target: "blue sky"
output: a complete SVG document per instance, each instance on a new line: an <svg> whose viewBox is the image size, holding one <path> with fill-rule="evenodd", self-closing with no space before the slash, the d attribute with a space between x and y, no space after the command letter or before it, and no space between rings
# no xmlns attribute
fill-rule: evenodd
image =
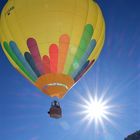
<svg viewBox="0 0 140 140"><path fill-rule="evenodd" d="M25 79L10 65L1 48L0 49L0 139L7 140L55 140L53 139L63 140L123 140L125 136L139 129L140 129L140 26L140 7L139 9L140 1L138 0L133 1L131 0L99 0L96 2L101 6L106 22L106 39L104 48L98 60L94 66L73 88L61 101L61 104L63 108L63 118L59 120L52 120L46 114L50 104L51 99L42 93ZM82 109L76 104L84 104L81 98L81 96L86 100L88 100L88 94L94 97L95 95L95 90L98 97L105 96L104 98L108 100L110 105L114 107L110 110L115 115L110 117L111 123L104 119L104 130L100 125L96 126L94 121L89 126L87 121L81 121L85 117L77 114Z"/></svg>

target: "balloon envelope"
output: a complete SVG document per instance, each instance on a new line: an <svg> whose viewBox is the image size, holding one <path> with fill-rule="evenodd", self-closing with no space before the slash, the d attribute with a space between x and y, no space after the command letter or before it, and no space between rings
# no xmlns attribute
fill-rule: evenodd
<svg viewBox="0 0 140 140"><path fill-rule="evenodd" d="M19 72L29 80L37 87L41 90L46 94L52 97L56 96L61 99L70 89L91 67L97 59L102 49L104 41L105 35L105 25L103 16L101 11L97 3L91 0L29 0L9 0L3 10L0 21L0 38L3 50L11 63Z"/></svg>

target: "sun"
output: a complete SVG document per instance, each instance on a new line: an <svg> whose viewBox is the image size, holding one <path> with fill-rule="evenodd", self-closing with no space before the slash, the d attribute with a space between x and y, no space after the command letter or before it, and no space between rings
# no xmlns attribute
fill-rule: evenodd
<svg viewBox="0 0 140 140"><path fill-rule="evenodd" d="M96 96L92 97L91 94L88 94L88 98L83 98L85 97L80 96L81 101L82 102L77 104L79 109L78 115L82 116L82 120L80 121L83 121L87 123L87 125L89 125L93 123L97 126L102 125L100 126L104 127L105 120L106 121L110 123L113 123L111 119L111 117L113 117L117 114L114 114L113 110L115 109L115 105L114 107L110 102L110 98L106 99L104 97L100 97L100 98Z"/></svg>
<svg viewBox="0 0 140 140"><path fill-rule="evenodd" d="M107 106L102 102L95 100L93 101L88 103L86 107L86 108L85 112L86 110L87 114L88 115L90 119L100 119L104 117L106 115L107 111L106 108L107 110Z"/></svg>

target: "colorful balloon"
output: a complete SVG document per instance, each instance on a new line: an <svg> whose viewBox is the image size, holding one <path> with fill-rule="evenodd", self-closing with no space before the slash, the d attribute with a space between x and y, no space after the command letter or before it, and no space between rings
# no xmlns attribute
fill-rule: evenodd
<svg viewBox="0 0 140 140"><path fill-rule="evenodd" d="M97 59L102 49L104 43L105 35L105 25L103 16L101 11L99 7L95 1L89 0L19 0L9 0L5 6L1 15L0 22L0 38L3 50L11 63L17 70L29 80L37 87L46 94L52 97L62 98L71 88L93 65Z"/></svg>

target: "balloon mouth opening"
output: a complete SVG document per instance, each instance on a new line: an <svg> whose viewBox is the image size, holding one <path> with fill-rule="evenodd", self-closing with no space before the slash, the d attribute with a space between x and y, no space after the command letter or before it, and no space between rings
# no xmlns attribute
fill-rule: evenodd
<svg viewBox="0 0 140 140"><path fill-rule="evenodd" d="M70 89L74 84L74 81L72 77L68 75L62 74L58 74L51 73L43 75L42 76L38 78L38 79L35 83L36 86L44 93L51 97L56 97L60 98L64 97L64 96Z"/></svg>
<svg viewBox="0 0 140 140"><path fill-rule="evenodd" d="M68 86L62 83L51 83L46 85L42 88L45 90L46 90L50 87L54 87L57 86L65 88L67 91L69 89Z"/></svg>

